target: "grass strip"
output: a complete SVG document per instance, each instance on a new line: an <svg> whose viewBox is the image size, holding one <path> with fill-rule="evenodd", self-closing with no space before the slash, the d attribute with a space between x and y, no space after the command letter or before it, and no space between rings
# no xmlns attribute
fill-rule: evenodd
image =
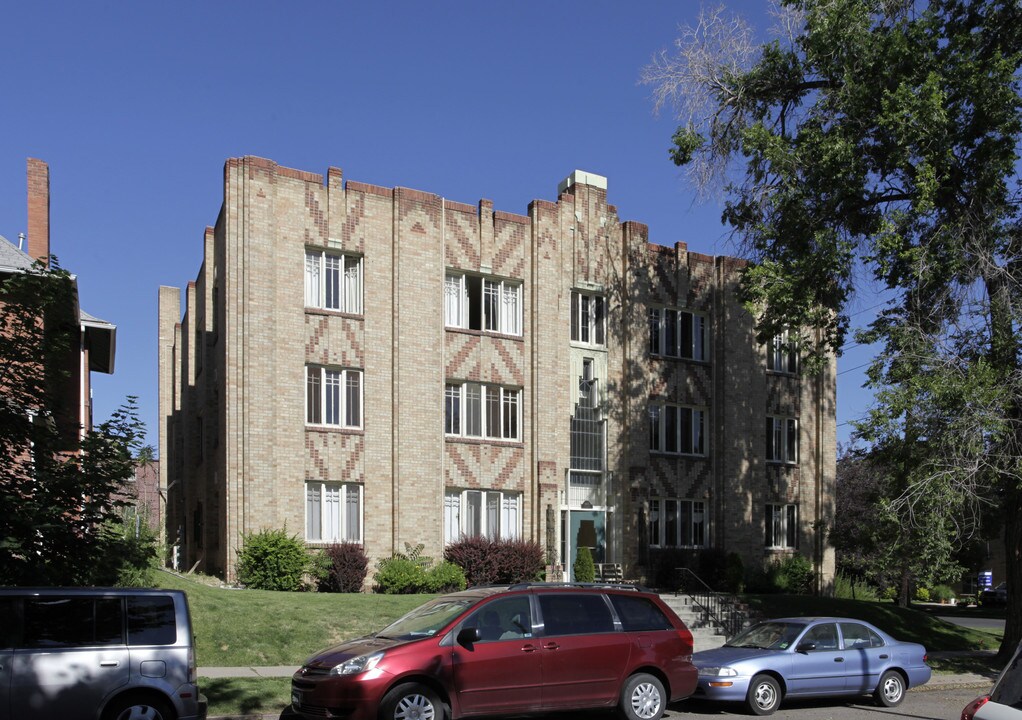
<svg viewBox="0 0 1022 720"><path fill-rule="evenodd" d="M278 715L290 704L290 678L213 678L199 677L199 688L209 701L208 717L269 714Z"/></svg>

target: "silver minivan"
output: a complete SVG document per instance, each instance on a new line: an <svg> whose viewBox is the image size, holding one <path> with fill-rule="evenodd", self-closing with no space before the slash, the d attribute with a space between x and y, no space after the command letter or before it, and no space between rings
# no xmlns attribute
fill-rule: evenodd
<svg viewBox="0 0 1022 720"><path fill-rule="evenodd" d="M58 718L65 720L202 720L206 715L206 702L197 685L194 646L186 595L178 590L75 588L0 588L0 720L22 720L28 718Z"/></svg>

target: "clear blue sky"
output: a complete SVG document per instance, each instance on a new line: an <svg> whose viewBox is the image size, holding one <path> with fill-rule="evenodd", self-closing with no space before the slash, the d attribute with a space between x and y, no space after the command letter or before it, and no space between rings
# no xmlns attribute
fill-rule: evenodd
<svg viewBox="0 0 1022 720"><path fill-rule="evenodd" d="M64 268L78 275L82 309L119 327L115 375L94 375L95 418L104 421L128 394L138 396L150 443L157 443L157 290L160 285L183 287L199 272L203 229L214 223L222 200L222 167L226 158L254 154L297 169L325 173L328 166L341 167L346 179L419 189L471 204L490 198L498 210L525 213L532 198L555 200L557 183L577 168L609 177L609 198L624 219L648 223L651 241L669 245L682 240L703 254L733 254L716 204L699 205L666 155L674 119L653 116L649 88L638 84L639 74L655 52L672 46L679 24L694 22L700 3L687 0L625 3L600 0L473 2L280 2L218 0L214 2L6 2L0 10L4 69L0 71L0 234L14 242L26 228L25 159L34 156L49 163L51 178L51 248ZM839 360L838 422L861 415L868 401L857 368L868 360L860 349ZM727 4L764 28L766 0L728 0ZM876 303L867 296L857 301L863 309Z"/></svg>

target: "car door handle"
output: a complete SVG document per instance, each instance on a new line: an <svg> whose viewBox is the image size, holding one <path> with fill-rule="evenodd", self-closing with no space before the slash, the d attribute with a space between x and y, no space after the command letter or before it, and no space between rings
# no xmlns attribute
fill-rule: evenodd
<svg viewBox="0 0 1022 720"><path fill-rule="evenodd" d="M834 660L836 662L843 662L845 658L841 657L835 657Z"/></svg>
<svg viewBox="0 0 1022 720"><path fill-rule="evenodd" d="M883 660L889 659L889 655L885 654L882 654L878 657Z"/></svg>
<svg viewBox="0 0 1022 720"><path fill-rule="evenodd" d="M551 642L544 645L544 649L549 650L554 650L559 649L560 645L555 642Z"/></svg>
<svg viewBox="0 0 1022 720"><path fill-rule="evenodd" d="M538 649L535 645L531 644L527 644L522 647L522 651L528 653L534 652Z"/></svg>
<svg viewBox="0 0 1022 720"><path fill-rule="evenodd" d="M115 660L105 660L100 662L100 667L115 667L119 665L119 662Z"/></svg>

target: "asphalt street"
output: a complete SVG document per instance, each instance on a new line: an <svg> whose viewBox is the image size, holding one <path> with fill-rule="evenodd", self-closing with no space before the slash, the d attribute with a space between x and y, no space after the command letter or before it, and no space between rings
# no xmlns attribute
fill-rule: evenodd
<svg viewBox="0 0 1022 720"><path fill-rule="evenodd" d="M893 708L880 708L864 698L856 702L835 700L797 701L786 702L770 719L779 720L959 720L962 709L977 696L984 694L987 689L967 689L911 690L901 705ZM703 717L752 717L741 706L688 700L671 706L663 717L675 720ZM535 716L547 720L611 720L619 716L612 712L576 711ZM280 715L263 715L261 720L297 720L297 716L285 709Z"/></svg>

